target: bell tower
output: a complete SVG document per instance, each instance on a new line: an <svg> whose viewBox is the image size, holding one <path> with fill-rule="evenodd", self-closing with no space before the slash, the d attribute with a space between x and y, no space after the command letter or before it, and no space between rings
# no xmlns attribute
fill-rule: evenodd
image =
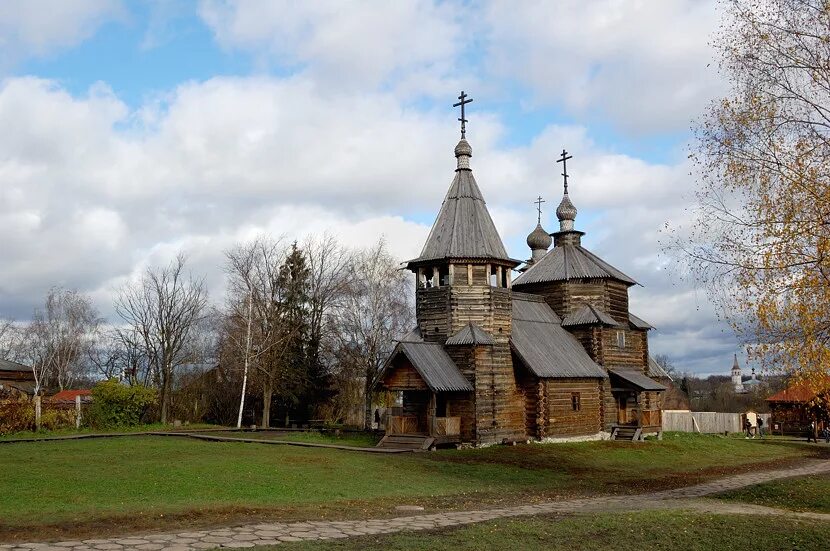
<svg viewBox="0 0 830 551"><path fill-rule="evenodd" d="M511 290L512 270L521 263L509 257L487 209L486 204L470 167L472 149L465 136L464 105L472 101L463 91L456 106L462 106L462 136L455 148L456 166L455 175L420 255L406 264L416 277L416 312L418 327L424 340L442 344L475 389L473 434L477 443L498 443L504 440L524 437L524 418L513 371L510 344L512 309ZM474 333L480 338L464 340L457 336L463 331Z"/></svg>

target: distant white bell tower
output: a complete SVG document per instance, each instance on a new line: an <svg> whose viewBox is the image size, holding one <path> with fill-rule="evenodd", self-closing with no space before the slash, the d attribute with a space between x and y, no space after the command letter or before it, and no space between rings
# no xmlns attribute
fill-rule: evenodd
<svg viewBox="0 0 830 551"><path fill-rule="evenodd" d="M731 371L731 379L734 389L735 393L744 393L744 388L742 378L742 374L741 369L738 363L737 356L735 353L733 364Z"/></svg>

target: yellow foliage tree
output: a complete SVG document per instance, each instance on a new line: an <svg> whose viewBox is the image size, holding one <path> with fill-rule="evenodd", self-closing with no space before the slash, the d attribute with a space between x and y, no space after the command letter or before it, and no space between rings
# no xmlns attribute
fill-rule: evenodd
<svg viewBox="0 0 830 551"><path fill-rule="evenodd" d="M700 179L692 227L677 233L672 243L682 251L692 274L705 284L727 318L748 343L751 354L769 368L779 369L816 387L825 386L830 360L830 0L723 0L724 19L713 43L721 57L719 65L732 87L727 97L712 103L696 126L696 145L691 156Z"/></svg>

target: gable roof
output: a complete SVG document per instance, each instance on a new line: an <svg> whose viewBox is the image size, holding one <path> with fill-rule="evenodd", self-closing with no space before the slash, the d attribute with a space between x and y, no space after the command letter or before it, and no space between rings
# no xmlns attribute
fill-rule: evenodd
<svg viewBox="0 0 830 551"><path fill-rule="evenodd" d="M671 376L663 368L653 357L649 355L648 360L648 369L647 373L649 377L662 378L667 378L673 380Z"/></svg>
<svg viewBox="0 0 830 551"><path fill-rule="evenodd" d="M814 387L806 382L798 382L779 392L767 398L766 401L771 402L783 402L806 403L811 401L818 396L819 392L816 391ZM830 393L830 377L826 377L824 384Z"/></svg>
<svg viewBox="0 0 830 551"><path fill-rule="evenodd" d="M577 279L615 279L630 285L638 284L635 280L615 268L580 245L557 245L552 249L541 259L532 264L530 268L518 276L513 282L514 287L526 284Z"/></svg>
<svg viewBox="0 0 830 551"><path fill-rule="evenodd" d="M538 377L545 378L563 378L574 377L603 378L607 377L605 370L593 361L576 338L561 327L556 315L542 298L520 293L513 293L513 306L512 332L510 341L512 349L528 370Z"/></svg>
<svg viewBox="0 0 830 551"><path fill-rule="evenodd" d="M635 315L629 312L629 319L630 323L633 327L637 329L648 330L654 329L654 327L647 322Z"/></svg>
<svg viewBox="0 0 830 551"><path fill-rule="evenodd" d="M651 391L661 391L666 390L666 387L650 378L640 371L629 368L609 368L609 373L610 373L623 379L629 383L642 390Z"/></svg>
<svg viewBox="0 0 830 551"><path fill-rule="evenodd" d="M395 357L399 354L403 354L409 361L430 389L434 392L473 391L473 387L461 372L440 344L427 342L401 342L394 349L382 371L381 376L391 365Z"/></svg>
<svg viewBox="0 0 830 551"><path fill-rule="evenodd" d="M475 323L470 322L455 334L447 339L445 345L493 345L494 341L492 337Z"/></svg>
<svg viewBox="0 0 830 551"><path fill-rule="evenodd" d="M81 389L79 390L63 390L50 397L50 400L54 402L74 402L77 396L81 397L82 401L88 401L92 399L91 390L87 389Z"/></svg>
<svg viewBox="0 0 830 551"><path fill-rule="evenodd" d="M32 368L23 364L16 362L4 359L0 359L0 371L28 371L30 372Z"/></svg>
<svg viewBox="0 0 830 551"><path fill-rule="evenodd" d="M603 311L590 304L585 304L579 309L562 320L562 326L592 325L597 324L612 326L619 326L620 324L609 315Z"/></svg>
<svg viewBox="0 0 830 551"><path fill-rule="evenodd" d="M456 173L421 253L418 258L409 261L409 265L431 260L454 258L477 258L503 260L518 264L520 262L510 259L488 211L483 197L471 171L459 169Z"/></svg>

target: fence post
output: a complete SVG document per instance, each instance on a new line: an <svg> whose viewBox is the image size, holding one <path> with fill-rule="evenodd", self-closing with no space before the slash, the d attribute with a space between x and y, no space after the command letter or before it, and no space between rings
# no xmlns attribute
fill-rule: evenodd
<svg viewBox="0 0 830 551"><path fill-rule="evenodd" d="M41 396L37 395L34 399L35 405L35 420L36 430L39 431L41 426Z"/></svg>
<svg viewBox="0 0 830 551"><path fill-rule="evenodd" d="M81 406L81 396L77 394L75 398L76 420L75 424L77 429L75 430L80 429L82 417Z"/></svg>

